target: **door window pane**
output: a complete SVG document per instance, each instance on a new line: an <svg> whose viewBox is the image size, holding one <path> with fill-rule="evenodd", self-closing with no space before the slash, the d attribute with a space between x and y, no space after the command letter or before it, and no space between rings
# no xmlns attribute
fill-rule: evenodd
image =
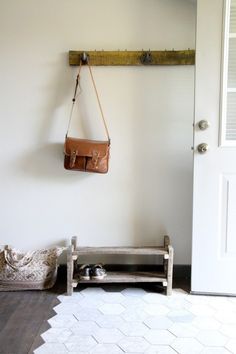
<svg viewBox="0 0 236 354"><path fill-rule="evenodd" d="M223 135L224 135L223 139L231 145L236 145L236 0L226 0L227 7L226 5L227 10L225 15L226 19L225 24L226 24L225 29L225 44L224 53L226 59L224 65L224 85L222 95L223 93L223 112L222 110L223 118Z"/></svg>
<svg viewBox="0 0 236 354"><path fill-rule="evenodd" d="M236 0L231 0L230 17L230 33L236 33Z"/></svg>
<svg viewBox="0 0 236 354"><path fill-rule="evenodd" d="M236 93L228 93L227 98L227 113L226 132L226 140L236 140Z"/></svg>
<svg viewBox="0 0 236 354"><path fill-rule="evenodd" d="M229 40L229 44L228 61L228 87L231 88L236 88L236 38L230 38Z"/></svg>

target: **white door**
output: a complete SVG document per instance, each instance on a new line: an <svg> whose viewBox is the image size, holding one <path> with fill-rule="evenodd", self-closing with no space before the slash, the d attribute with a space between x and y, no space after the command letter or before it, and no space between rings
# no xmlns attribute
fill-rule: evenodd
<svg viewBox="0 0 236 354"><path fill-rule="evenodd" d="M198 293L231 294L236 294L236 0L198 0L197 21L196 70L195 113L194 136L194 181L193 204L193 233L192 256L192 278L191 291ZM209 144L209 150L204 153L198 152L197 147L202 143ZM204 130L199 129L198 124L202 120L209 121L209 127Z"/></svg>

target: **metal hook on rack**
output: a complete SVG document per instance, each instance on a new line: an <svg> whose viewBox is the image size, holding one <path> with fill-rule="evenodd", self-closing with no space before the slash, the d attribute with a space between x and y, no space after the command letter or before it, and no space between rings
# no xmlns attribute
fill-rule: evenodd
<svg viewBox="0 0 236 354"><path fill-rule="evenodd" d="M80 57L80 58L82 62L82 64L85 64L83 65L88 64L89 55L85 52L83 52Z"/></svg>
<svg viewBox="0 0 236 354"><path fill-rule="evenodd" d="M152 54L149 48L149 51L145 52L141 55L140 60L142 64L148 64L152 63L153 59Z"/></svg>

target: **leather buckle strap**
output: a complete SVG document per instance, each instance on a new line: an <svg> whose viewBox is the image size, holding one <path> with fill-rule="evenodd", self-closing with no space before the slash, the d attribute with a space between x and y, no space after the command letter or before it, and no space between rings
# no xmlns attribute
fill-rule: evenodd
<svg viewBox="0 0 236 354"><path fill-rule="evenodd" d="M76 151L73 151L70 155L70 168L73 168L75 164L76 158Z"/></svg>
<svg viewBox="0 0 236 354"><path fill-rule="evenodd" d="M94 167L95 168L96 168L97 170L98 166L99 152L95 150L94 152L93 150L92 159L92 163Z"/></svg>

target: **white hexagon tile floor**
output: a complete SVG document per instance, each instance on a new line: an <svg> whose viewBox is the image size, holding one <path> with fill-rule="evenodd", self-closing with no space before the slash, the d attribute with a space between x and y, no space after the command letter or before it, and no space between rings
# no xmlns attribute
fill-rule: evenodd
<svg viewBox="0 0 236 354"><path fill-rule="evenodd" d="M54 308L56 315L48 321L52 327L41 335L45 343L33 352L37 354L89 354L106 353L110 354L123 353L134 354L139 353L152 354L157 353L164 354L193 354L197 353L212 354L236 353L236 298L189 295L181 289L175 289L172 296L168 297L159 293L146 292L145 290L137 288L127 288L119 292L110 292L98 287L89 287L81 291L75 293L70 297L63 295L58 296L61 303Z"/></svg>

